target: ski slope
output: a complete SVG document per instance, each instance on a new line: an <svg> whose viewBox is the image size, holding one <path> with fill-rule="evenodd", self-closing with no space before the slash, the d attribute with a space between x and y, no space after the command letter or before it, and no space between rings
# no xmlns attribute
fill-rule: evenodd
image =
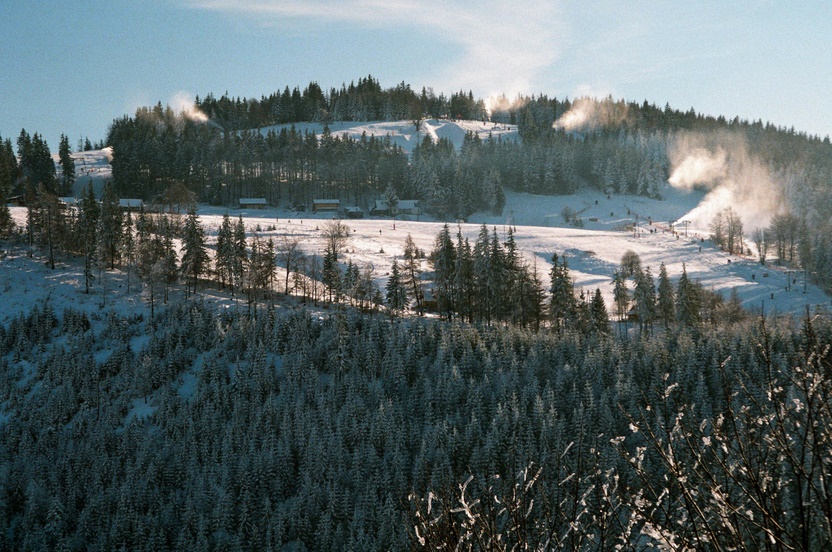
<svg viewBox="0 0 832 552"><path fill-rule="evenodd" d="M447 139L458 148L462 143L465 135L470 132L485 141L490 136L497 140L519 140L517 126L487 122L441 119L429 119L422 121L419 131L411 121L379 122L332 122L327 125L332 135L359 140L364 136L369 137L373 136L379 139L388 138L392 144L400 147L409 156L415 147L428 135L435 143L442 139ZM258 130L264 135L273 130L278 133L284 128L288 129L292 127L301 134L312 133L319 137L324 133L324 123L294 123L264 127Z"/></svg>
<svg viewBox="0 0 832 552"><path fill-rule="evenodd" d="M667 219L658 219L661 213L684 213L687 205L625 196L601 197L596 207L593 193L572 196L531 198L521 194L509 194L507 202L514 214L506 217L481 216L482 221L450 223L453 236L459 231L473 244L484 223L503 239L509 226L514 228L516 244L530 264L535 264L546 287L552 254L565 255L577 290L591 291L600 288L609 309L613 303L612 277L625 251L631 250L638 254L644 268L649 267L656 279L661 262L665 264L671 279L678 279L684 266L690 278L726 296L735 288L745 307L757 312L763 307L767 313L803 313L807 305L811 311L829 312L831 298L816 286L804 282L802 273L789 273L783 268L771 266L763 267L754 258L729 255L713 246L697 229L689 228L688 234L670 229ZM49 297L54 306L88 304L92 311L98 310L108 301L99 293L85 295L81 261L64 263L53 272L44 263L18 255L0 260L0 289L3 295L0 318L3 322ZM429 253L444 222L420 217L424 220L359 219L343 221L351 231L343 261L370 268L375 281L383 290L394 259L402 256L406 237L410 234L418 247ZM228 210L231 217L243 216L248 233L256 231L262 239L273 238L278 245L283 238L297 238L306 254L322 256L325 246L324 227L329 217L273 209L261 211ZM143 308L136 294L137 280L132 276L133 295L126 294L126 275L118 271L104 273L103 284L111 295L110 303L125 300L134 308ZM566 227L558 214L565 205L579 206L587 203L592 207L584 213L599 212L598 220L582 228ZM200 221L207 231L209 246L214 246L225 209L203 206L199 210ZM633 205L656 216L651 223L640 224L638 233L633 230ZM232 303L230 296L207 290L203 293L218 303ZM17 224L25 224L25 208L11 208ZM277 282L281 285L283 271L278 269ZM100 291L103 282L99 279L95 288ZM542 218L548 225L534 224ZM524 204L535 207L524 211Z"/></svg>

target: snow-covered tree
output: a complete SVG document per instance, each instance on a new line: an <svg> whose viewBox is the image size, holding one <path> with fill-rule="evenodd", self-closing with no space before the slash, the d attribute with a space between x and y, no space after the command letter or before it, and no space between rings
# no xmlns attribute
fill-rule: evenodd
<svg viewBox="0 0 832 552"><path fill-rule="evenodd" d="M183 229L181 270L187 281L186 290L195 291L199 277L208 271L210 259L207 250L205 232L200 223L196 210L192 207L187 215Z"/></svg>

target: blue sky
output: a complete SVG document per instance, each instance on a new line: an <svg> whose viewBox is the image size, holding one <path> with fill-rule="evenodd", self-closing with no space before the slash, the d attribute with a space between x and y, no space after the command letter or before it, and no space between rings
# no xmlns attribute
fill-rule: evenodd
<svg viewBox="0 0 832 552"><path fill-rule="evenodd" d="M478 96L544 93L550 96L606 95L711 114L765 121L822 136L832 135L832 2L781 2L595 2L532 0L517 3L493 0L166 0L62 2L0 0L0 136L15 139L22 128L42 134L55 152L61 132L67 134L74 147L81 136L103 139L112 120L143 105L173 103L176 96L209 94L257 97L315 80L326 90L371 74L386 88L405 81L417 89L430 85L437 93L471 89Z"/></svg>

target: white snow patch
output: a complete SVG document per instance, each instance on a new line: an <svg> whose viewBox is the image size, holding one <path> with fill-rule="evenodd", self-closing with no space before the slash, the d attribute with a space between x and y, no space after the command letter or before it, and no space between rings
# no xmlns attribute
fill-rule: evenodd
<svg viewBox="0 0 832 552"><path fill-rule="evenodd" d="M141 421L146 419L153 415L153 414L158 408L145 401L143 398L137 398L132 401L130 409L125 417L124 424L125 426L129 425L132 421Z"/></svg>

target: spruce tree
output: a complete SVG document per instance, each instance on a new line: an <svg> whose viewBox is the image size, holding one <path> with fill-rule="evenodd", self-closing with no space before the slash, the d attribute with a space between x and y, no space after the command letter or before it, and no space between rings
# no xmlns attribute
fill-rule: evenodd
<svg viewBox="0 0 832 552"><path fill-rule="evenodd" d="M98 221L97 237L98 257L103 265L109 265L113 270L119 255L119 245L122 239L122 216L118 199L112 186L108 181L104 187Z"/></svg>
<svg viewBox="0 0 832 552"><path fill-rule="evenodd" d="M456 269L457 256L456 249L451 238L448 224L445 224L436 239L434 251L430 254L430 260L434 268L434 277L435 291L438 309L440 314L445 314L450 321L456 309L455 300L454 278Z"/></svg>
<svg viewBox="0 0 832 552"><path fill-rule="evenodd" d="M623 268L622 271L616 270L613 275L613 297L616 309L616 313L620 322L625 321L628 313L630 298L629 289L627 285L627 281L623 273Z"/></svg>
<svg viewBox="0 0 832 552"><path fill-rule="evenodd" d="M490 286L494 283L489 273L492 267L490 241L487 227L483 223L473 249L474 318L490 323L493 316L493 291Z"/></svg>
<svg viewBox="0 0 832 552"><path fill-rule="evenodd" d="M198 279L208 269L209 259L207 251L205 232L200 223L195 208L191 207L186 218L183 230L181 271L184 276L191 279L191 290L195 291ZM188 288L186 284L186 292Z"/></svg>
<svg viewBox="0 0 832 552"><path fill-rule="evenodd" d="M702 300L700 290L687 276L685 265L683 263L683 271L681 276L677 285L676 302L676 310L677 320L682 326L695 329L701 325L702 319L701 308L702 310Z"/></svg>
<svg viewBox="0 0 832 552"><path fill-rule="evenodd" d="M473 254L468 239L462 237L461 230L458 230L456 247L457 253L453 279L453 298L456 309L462 319L469 322L473 322L475 295L474 267Z"/></svg>
<svg viewBox="0 0 832 552"><path fill-rule="evenodd" d="M657 313L659 319L667 330L674 321L676 320L675 308L675 295L673 287L668 276L665 264L661 262L659 274Z"/></svg>
<svg viewBox="0 0 832 552"><path fill-rule="evenodd" d="M405 309L409 303L407 290L402 280L398 262L395 258L391 268L391 272L386 285L386 303L390 309L391 317L396 311Z"/></svg>
<svg viewBox="0 0 832 552"><path fill-rule="evenodd" d="M100 211L99 206L92 189L92 184L89 183L85 197L81 201L78 229L81 235L79 240L85 260L84 264L85 292L89 294L91 285L94 280L94 270L96 263L97 242L96 237L96 232Z"/></svg>
<svg viewBox="0 0 832 552"><path fill-rule="evenodd" d="M595 292L591 300L589 309L590 311L590 331L602 334L608 334L610 330L609 317L600 289L596 288Z"/></svg>
<svg viewBox="0 0 832 552"><path fill-rule="evenodd" d="M0 238L9 234L13 228L13 223L7 203L9 196L11 196L13 186L17 179L17 174L18 170L17 159L14 153L10 139L3 140L0 137Z"/></svg>
<svg viewBox="0 0 832 552"><path fill-rule="evenodd" d="M133 232L134 232L133 218L129 210L125 214L123 225L122 237L120 246L124 256L124 260L127 276L127 293L130 293L130 276L131 272L136 266L137 262L136 247L136 243Z"/></svg>
<svg viewBox="0 0 832 552"><path fill-rule="evenodd" d="M656 291L650 268L649 266L643 271L639 270L635 276L636 283L634 293L634 299L639 319L640 328L642 332L652 328L653 321L656 315Z"/></svg>
<svg viewBox="0 0 832 552"><path fill-rule="evenodd" d="M232 282L232 294L234 291L234 284L238 285L242 282L244 275L244 271L248 261L245 224L244 226L242 215L240 215L234 227L230 277Z"/></svg>
<svg viewBox="0 0 832 552"><path fill-rule="evenodd" d="M220 286L224 288L226 284L230 285L233 294L233 284L234 234L228 213L226 212L223 216L221 225L218 231L217 237L215 261L215 272L219 281Z"/></svg>
<svg viewBox="0 0 832 552"><path fill-rule="evenodd" d="M335 250L331 244L327 244L323 259L322 274L322 282L329 297L330 302L339 300L342 287L342 283L341 272L339 267Z"/></svg>
<svg viewBox="0 0 832 552"><path fill-rule="evenodd" d="M420 262L418 257L419 253L410 233L405 239L404 258L404 268L402 281L413 296L414 303L417 311L420 315L423 314L422 301L421 272L422 272Z"/></svg>
<svg viewBox="0 0 832 552"><path fill-rule="evenodd" d="M566 327L577 320L578 306L575 296L574 285L569 274L568 265L565 255L559 263L558 254L553 253L552 260L552 267L550 273L550 290L549 315L554 328L560 333Z"/></svg>
<svg viewBox="0 0 832 552"><path fill-rule="evenodd" d="M59 195L71 195L76 176L75 171L75 162L71 155L68 137L62 134L60 139L59 152L59 158L62 171L61 180L59 190Z"/></svg>

